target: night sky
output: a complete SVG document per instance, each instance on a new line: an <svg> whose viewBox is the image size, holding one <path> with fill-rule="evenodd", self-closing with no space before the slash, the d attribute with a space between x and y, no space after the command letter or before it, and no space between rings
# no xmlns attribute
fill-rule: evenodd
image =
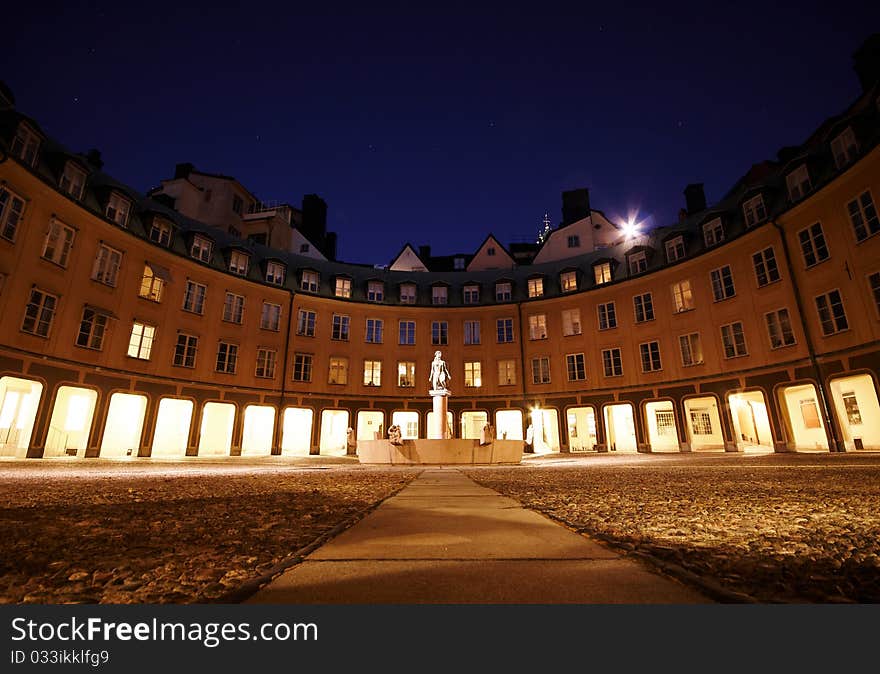
<svg viewBox="0 0 880 674"><path fill-rule="evenodd" d="M201 170L233 175L260 198L300 204L303 194L317 193L328 202L328 228L338 232L340 260L387 264L405 242L432 245L433 254L473 252L490 231L504 243L534 239L545 211L556 225L561 218L561 191L588 186L593 207L620 221L635 211L647 227L674 222L688 182L703 182L711 205L755 162L774 157L779 147L800 143L827 117L842 111L861 91L850 58L863 39L880 28L880 2L813 3L649 4L533 3L518 11L517 4L441 3L433 11L414 3L384 4L291 3L277 7L246 2L244 9L143 3L140 11L120 4L30 3L4 12L0 76L13 90L19 108L74 151L100 148L109 174L143 192L172 176L176 162L192 162Z"/></svg>

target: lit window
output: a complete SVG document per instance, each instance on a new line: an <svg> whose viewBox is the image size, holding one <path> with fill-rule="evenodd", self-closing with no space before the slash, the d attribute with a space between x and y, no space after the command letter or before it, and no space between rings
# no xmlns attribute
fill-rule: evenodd
<svg viewBox="0 0 880 674"><path fill-rule="evenodd" d="M618 348L602 349L603 370L604 376L607 377L622 376L622 369L621 350Z"/></svg>
<svg viewBox="0 0 880 674"><path fill-rule="evenodd" d="M568 354L566 357L567 373L568 381L581 381L586 379L584 353L578 353L576 354Z"/></svg>
<svg viewBox="0 0 880 674"><path fill-rule="evenodd" d="M371 319L366 319L366 324L365 341L368 343L383 343L383 337L384 321L381 319Z"/></svg>
<svg viewBox="0 0 880 674"><path fill-rule="evenodd" d="M76 200L81 200L84 193L86 178L87 173L73 162L68 161L65 165L59 184L62 191L66 192Z"/></svg>
<svg viewBox="0 0 880 674"><path fill-rule="evenodd" d="M316 271L304 270L302 273L300 287L303 290L310 292L317 292L319 285L319 275Z"/></svg>
<svg viewBox="0 0 880 674"><path fill-rule="evenodd" d="M500 282L495 284L495 298L497 302L503 302L510 301L512 297L512 284L508 282Z"/></svg>
<svg viewBox="0 0 880 674"><path fill-rule="evenodd" d="M694 435L712 435L713 433L711 421L711 417L707 409L703 408L690 409L690 415L692 430Z"/></svg>
<svg viewBox="0 0 880 674"><path fill-rule="evenodd" d="M766 216L766 211L762 195L759 194L743 203L743 210L746 226L751 227L765 220Z"/></svg>
<svg viewBox="0 0 880 674"><path fill-rule="evenodd" d="M638 295L633 298L634 304L635 322L639 323L655 319L654 318L653 303L651 293L647 293L640 295Z"/></svg>
<svg viewBox="0 0 880 674"><path fill-rule="evenodd" d="M229 271L242 276L246 275L249 267L249 256L241 251L232 251L230 256Z"/></svg>
<svg viewBox="0 0 880 674"><path fill-rule="evenodd" d="M830 254L826 242L821 224L817 222L812 225L798 232L798 237L806 267L810 267L829 258Z"/></svg>
<svg viewBox="0 0 880 674"><path fill-rule="evenodd" d="M665 243L667 262L671 263L684 257L685 253L684 241L682 236L678 236Z"/></svg>
<svg viewBox="0 0 880 674"><path fill-rule="evenodd" d="M82 347L97 350L101 350L103 344L103 340L107 325L108 318L107 314L99 311L91 307L84 307L80 325L76 340L76 345Z"/></svg>
<svg viewBox="0 0 880 674"><path fill-rule="evenodd" d="M106 212L106 216L111 220L124 228L128 220L131 203L128 199L115 192L112 192L108 201Z"/></svg>
<svg viewBox="0 0 880 674"><path fill-rule="evenodd" d="M228 292L226 292L225 296L223 314L223 320L227 322L238 324L242 324L243 320L243 311L245 299L244 296Z"/></svg>
<svg viewBox="0 0 880 674"><path fill-rule="evenodd" d="M765 314L765 317L771 348L774 349L795 344L795 340L788 310L786 309L781 309L776 311Z"/></svg>
<svg viewBox="0 0 880 674"><path fill-rule="evenodd" d="M333 314L332 319L331 339L341 341L349 341L349 335L350 317L346 315Z"/></svg>
<svg viewBox="0 0 880 674"><path fill-rule="evenodd" d="M477 285L465 285L463 292L463 298L464 304L475 304L479 303L480 287Z"/></svg>
<svg viewBox="0 0 880 674"><path fill-rule="evenodd" d="M480 321L476 320L466 320L464 323L464 345L476 345L480 344Z"/></svg>
<svg viewBox="0 0 880 674"><path fill-rule="evenodd" d="M26 165L33 167L36 162L40 143L40 139L36 132L24 123L20 123L12 142L10 153L22 161Z"/></svg>
<svg viewBox="0 0 880 674"><path fill-rule="evenodd" d="M75 232L73 228L66 225L55 219L51 219L49 225L43 249L42 257L62 267L66 267L68 260L70 251L74 242Z"/></svg>
<svg viewBox="0 0 880 674"><path fill-rule="evenodd" d="M181 367L194 368L197 351L198 341L198 337L181 333L178 336L173 359L173 365Z"/></svg>
<svg viewBox="0 0 880 674"><path fill-rule="evenodd" d="M416 300L416 288L415 284L400 284L400 303L405 304L415 304Z"/></svg>
<svg viewBox="0 0 880 674"><path fill-rule="evenodd" d="M839 169L852 162L856 159L858 150L854 133L851 127L848 128L832 140L831 145L832 153L834 157L836 166Z"/></svg>
<svg viewBox="0 0 880 674"><path fill-rule="evenodd" d="M561 314L562 318L562 328L563 336L569 336L578 335L582 332L581 328L580 313L580 309L573 309L569 310L563 310Z"/></svg>
<svg viewBox="0 0 880 674"><path fill-rule="evenodd" d="M650 372L662 370L659 346L659 342L655 341L650 342L640 344L640 355L642 370L644 372Z"/></svg>
<svg viewBox="0 0 880 674"><path fill-rule="evenodd" d="M218 345L218 349L215 370L221 373L234 374L236 370L238 346L234 344L220 341Z"/></svg>
<svg viewBox="0 0 880 674"><path fill-rule="evenodd" d="M507 359L498 361L498 381L499 385L512 385L516 383L516 361L514 360Z"/></svg>
<svg viewBox="0 0 880 674"><path fill-rule="evenodd" d="M611 262L604 262L593 266L594 272L595 283L599 285L611 282L612 278L611 271Z"/></svg>
<svg viewBox="0 0 880 674"><path fill-rule="evenodd" d="M731 358L747 355L747 351L742 322L736 322L721 326L722 344L725 358Z"/></svg>
<svg viewBox="0 0 880 674"><path fill-rule="evenodd" d="M513 318L505 318L503 319L497 319L496 323L497 333L497 343L510 343L514 341L513 334Z"/></svg>
<svg viewBox="0 0 880 674"><path fill-rule="evenodd" d="M432 345L448 345L448 322L444 321L434 321L432 324Z"/></svg>
<svg viewBox="0 0 880 674"><path fill-rule="evenodd" d="M704 239L706 247L711 247L720 243L724 238L724 231L720 217L715 219L705 224L703 228Z"/></svg>
<svg viewBox="0 0 880 674"><path fill-rule="evenodd" d="M549 357L539 357L531 359L532 373L532 380L533 384L543 384L550 383L550 370Z"/></svg>
<svg viewBox="0 0 880 674"><path fill-rule="evenodd" d="M277 351L272 349L258 348L257 352L255 372L255 376L259 378L273 379L275 376L277 357Z"/></svg>
<svg viewBox="0 0 880 674"><path fill-rule="evenodd" d="M634 275L647 271L647 260L645 252L639 252L629 255L629 274Z"/></svg>
<svg viewBox="0 0 880 674"><path fill-rule="evenodd" d="M156 302L161 302L163 294L165 281L160 276L156 274L153 268L150 264L145 264L139 294L140 297Z"/></svg>
<svg viewBox="0 0 880 674"><path fill-rule="evenodd" d="M415 363L410 361L400 361L397 363L398 373L398 387L415 387Z"/></svg>
<svg viewBox="0 0 880 674"><path fill-rule="evenodd" d="M753 254L752 258L758 286L761 287L780 280L780 275L775 257L775 253L773 247L770 247Z"/></svg>
<svg viewBox="0 0 880 674"><path fill-rule="evenodd" d="M432 287L432 304L437 305L443 305L447 304L447 300L448 298L447 294L448 290L446 286L441 285L437 285Z"/></svg>
<svg viewBox="0 0 880 674"><path fill-rule="evenodd" d="M171 241L172 229L171 225L158 219L154 219L151 225L149 233L149 239L154 242L164 247L168 247Z"/></svg>
<svg viewBox="0 0 880 674"><path fill-rule="evenodd" d="M848 329L848 321L845 312L840 292L837 290L833 290L825 294L816 297L815 300L818 312L823 335L828 336Z"/></svg>
<svg viewBox="0 0 880 674"><path fill-rule="evenodd" d="M347 384L348 364L348 359L341 357L331 357L329 361L329 374L328 383L333 384L343 385Z"/></svg>
<svg viewBox="0 0 880 674"><path fill-rule="evenodd" d="M296 335L313 337L315 336L316 314L314 311L299 309L298 311Z"/></svg>
<svg viewBox="0 0 880 674"><path fill-rule="evenodd" d="M365 386L381 386L381 378L382 362L378 360L364 360L364 377L363 382Z"/></svg>
<svg viewBox="0 0 880 674"><path fill-rule="evenodd" d="M880 223L870 191L865 191L856 199L851 200L847 205L847 209L857 242L860 242L880 231Z"/></svg>
<svg viewBox="0 0 880 674"><path fill-rule="evenodd" d="M790 199L792 201L797 201L807 194L811 188L811 184L808 170L806 165L801 165L786 176L786 182Z"/></svg>
<svg viewBox="0 0 880 674"><path fill-rule="evenodd" d="M204 237L196 235L193 240L190 253L192 258L208 263L212 258L213 245L212 241Z"/></svg>
<svg viewBox="0 0 880 674"><path fill-rule="evenodd" d="M482 387L481 368L481 363L478 361L466 361L464 364L464 387Z"/></svg>
<svg viewBox="0 0 880 674"><path fill-rule="evenodd" d="M384 283L377 281L369 281L367 289L367 300L373 302L382 302L384 298Z"/></svg>
<svg viewBox="0 0 880 674"><path fill-rule="evenodd" d="M293 381L310 382L312 378L312 371L313 357L311 354L295 353L292 377Z"/></svg>
<svg viewBox="0 0 880 674"><path fill-rule="evenodd" d="M530 340L547 339L546 315L544 314L529 315L529 336Z"/></svg>
<svg viewBox="0 0 880 674"><path fill-rule="evenodd" d="M115 287L117 282L122 256L121 252L106 245L100 244L97 255L93 266L92 279L109 286Z"/></svg>
<svg viewBox="0 0 880 674"><path fill-rule="evenodd" d="M134 320L127 352L128 356L143 360L149 360L151 355L151 350L155 335L155 327Z"/></svg>
<svg viewBox="0 0 880 674"><path fill-rule="evenodd" d="M598 314L599 330L605 330L617 327L616 316L616 310L614 301L597 305Z"/></svg>
<svg viewBox="0 0 880 674"><path fill-rule="evenodd" d="M580 240L578 235L569 235L567 238L567 244L568 248L580 248Z"/></svg>
<svg viewBox="0 0 880 674"><path fill-rule="evenodd" d="M679 337L681 357L683 366L688 367L703 363L703 356L700 333L690 333L692 334L683 335Z"/></svg>
<svg viewBox="0 0 880 674"><path fill-rule="evenodd" d="M337 277L335 283L335 297L351 298L351 278Z"/></svg>
<svg viewBox="0 0 880 674"><path fill-rule="evenodd" d="M528 280L528 293L530 298L543 296L544 292L543 287L543 278L534 278Z"/></svg>
<svg viewBox="0 0 880 674"><path fill-rule="evenodd" d="M673 305L675 313L678 313L694 309L694 302L691 287L689 280L683 280L673 284L671 288L673 299Z"/></svg>
<svg viewBox="0 0 880 674"><path fill-rule="evenodd" d="M185 288L183 310L198 314L203 314L206 295L206 286L187 279L186 290Z"/></svg>
<svg viewBox="0 0 880 674"><path fill-rule="evenodd" d="M266 268L266 282L275 285L281 285L284 283L286 267L281 263L273 261L268 261Z"/></svg>
<svg viewBox="0 0 880 674"><path fill-rule="evenodd" d="M415 345L415 322L402 320L403 321L399 321L399 345Z"/></svg>
<svg viewBox="0 0 880 674"><path fill-rule="evenodd" d="M262 308L260 328L272 331L280 331L281 309L281 305L267 302L263 302Z"/></svg>
<svg viewBox="0 0 880 674"><path fill-rule="evenodd" d="M560 283L562 292L569 292L577 290L577 275L575 271L568 271L560 274Z"/></svg>
<svg viewBox="0 0 880 674"><path fill-rule="evenodd" d="M728 299L735 296L735 289L731 270L729 265L726 265L718 269L712 270L710 274L714 300L717 302Z"/></svg>
<svg viewBox="0 0 880 674"><path fill-rule="evenodd" d="M0 184L0 237L14 242L17 229L22 217L24 209L24 202L22 198L10 191L4 186Z"/></svg>

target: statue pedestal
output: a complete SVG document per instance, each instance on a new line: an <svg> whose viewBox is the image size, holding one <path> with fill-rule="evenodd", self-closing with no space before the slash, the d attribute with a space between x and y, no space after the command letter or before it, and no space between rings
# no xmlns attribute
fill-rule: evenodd
<svg viewBox="0 0 880 674"><path fill-rule="evenodd" d="M433 403L433 415L432 422L428 428L427 439L447 439L447 416L448 406L447 401L449 393L447 390L431 390L430 393Z"/></svg>

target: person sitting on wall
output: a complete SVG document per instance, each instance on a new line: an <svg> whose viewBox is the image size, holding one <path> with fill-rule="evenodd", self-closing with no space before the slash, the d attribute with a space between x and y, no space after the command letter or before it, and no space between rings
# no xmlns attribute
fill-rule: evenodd
<svg viewBox="0 0 880 674"><path fill-rule="evenodd" d="M388 428L388 438L392 445L402 445L402 437L399 425L394 424Z"/></svg>

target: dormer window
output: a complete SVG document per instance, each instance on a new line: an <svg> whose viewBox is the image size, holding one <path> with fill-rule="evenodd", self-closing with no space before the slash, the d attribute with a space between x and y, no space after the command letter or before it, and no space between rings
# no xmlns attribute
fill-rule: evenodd
<svg viewBox="0 0 880 674"><path fill-rule="evenodd" d="M743 209L746 227L751 227L761 222L766 219L766 211L762 195L758 195L744 202Z"/></svg>
<svg viewBox="0 0 880 674"><path fill-rule="evenodd" d="M631 275L638 274L647 271L647 260L644 252L637 252L639 253L634 253L628 256L629 264L629 271Z"/></svg>
<svg viewBox="0 0 880 674"><path fill-rule="evenodd" d="M665 246L667 262L671 263L683 258L685 255L684 241L682 236L678 236L666 242Z"/></svg>
<svg viewBox="0 0 880 674"><path fill-rule="evenodd" d="M596 285L599 285L611 282L612 278L611 267L611 262L603 262L598 264L594 265L594 277Z"/></svg>
<svg viewBox="0 0 880 674"><path fill-rule="evenodd" d="M462 257L455 257L453 261L454 269L457 270L465 270L465 259Z"/></svg>
<svg viewBox="0 0 880 674"><path fill-rule="evenodd" d="M317 272L310 270L305 270L302 272L300 289L309 292L317 292L319 287L319 275Z"/></svg>
<svg viewBox="0 0 880 674"><path fill-rule="evenodd" d="M811 190L811 184L808 170L806 164L800 166L786 176L786 183L791 201L797 201L806 195Z"/></svg>
<svg viewBox="0 0 880 674"><path fill-rule="evenodd" d="M213 242L209 239L203 236L195 235L191 248L191 257L206 263L210 262L212 256L213 246Z"/></svg>
<svg viewBox="0 0 880 674"><path fill-rule="evenodd" d="M569 235L567 238L567 244L568 248L580 248L580 240L578 235Z"/></svg>
<svg viewBox="0 0 880 674"><path fill-rule="evenodd" d="M465 285L463 292L463 300L464 304L479 304L479 299L480 289L478 285Z"/></svg>
<svg viewBox="0 0 880 674"><path fill-rule="evenodd" d="M84 193L86 178L86 172L78 166L73 161L68 161L65 166L59 184L61 189L77 200L81 200Z"/></svg>
<svg viewBox="0 0 880 674"><path fill-rule="evenodd" d="M415 284L409 283L400 284L400 303L405 304L416 304L416 288Z"/></svg>
<svg viewBox="0 0 880 674"><path fill-rule="evenodd" d="M164 247L169 247L171 240L172 229L170 224L159 219L153 219L149 233L149 239L154 242Z"/></svg>
<svg viewBox="0 0 880 674"><path fill-rule="evenodd" d="M346 277L337 277L335 284L335 297L351 298L351 279Z"/></svg>
<svg viewBox="0 0 880 674"><path fill-rule="evenodd" d="M512 284L509 282L500 282L495 284L495 296L496 302L504 302L512 300Z"/></svg>
<svg viewBox="0 0 880 674"><path fill-rule="evenodd" d="M282 263L274 261L268 261L266 268L266 282L275 285L282 285L285 277L285 267Z"/></svg>
<svg viewBox="0 0 880 674"><path fill-rule="evenodd" d="M448 288L443 285L437 285L432 287L432 304L437 305L444 305L448 303Z"/></svg>
<svg viewBox="0 0 880 674"><path fill-rule="evenodd" d="M384 298L384 284L380 281L369 281L367 288L367 297L368 301L377 302L382 302Z"/></svg>
<svg viewBox="0 0 880 674"><path fill-rule="evenodd" d="M528 280L528 294L530 298L540 297L543 296L544 292L543 278L533 278Z"/></svg>
<svg viewBox="0 0 880 674"><path fill-rule="evenodd" d="M571 292L577 290L577 275L575 271L567 271L560 274L560 285L563 292Z"/></svg>
<svg viewBox="0 0 880 674"><path fill-rule="evenodd" d="M724 229L720 218L715 218L715 219L703 225L703 231L705 244L707 248L717 245L724 240Z"/></svg>
<svg viewBox="0 0 880 674"><path fill-rule="evenodd" d="M232 251L230 256L229 267L230 272L243 276L247 274L249 266L249 255L240 251Z"/></svg>
<svg viewBox="0 0 880 674"><path fill-rule="evenodd" d="M129 215L131 204L129 200L118 193L112 192L109 199L106 210L106 216L111 220L122 227L126 226Z"/></svg>
<svg viewBox="0 0 880 674"><path fill-rule="evenodd" d="M27 125L21 122L18 127L16 134L12 142L10 153L19 159L25 164L32 167L35 165L38 154L40 139L37 133Z"/></svg>
<svg viewBox="0 0 880 674"><path fill-rule="evenodd" d="M834 156L836 167L839 169L852 162L856 159L858 150L854 133L851 127L846 127L848 128L832 140L831 145L832 152Z"/></svg>

